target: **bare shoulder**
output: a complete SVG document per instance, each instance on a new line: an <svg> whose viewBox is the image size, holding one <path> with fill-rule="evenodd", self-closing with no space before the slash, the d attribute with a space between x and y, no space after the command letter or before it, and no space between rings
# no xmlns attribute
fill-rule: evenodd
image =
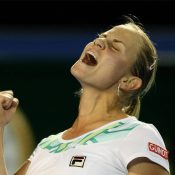
<svg viewBox="0 0 175 175"><path fill-rule="evenodd" d="M144 158L137 158L130 162L128 166L128 175L153 175L151 174L158 175L170 175L163 167L153 162L152 163L149 159L142 157Z"/></svg>
<svg viewBox="0 0 175 175"><path fill-rule="evenodd" d="M27 171L30 164L30 161L28 160L26 161L25 161L23 165L18 169L16 173L13 174L15 175L25 175Z"/></svg>

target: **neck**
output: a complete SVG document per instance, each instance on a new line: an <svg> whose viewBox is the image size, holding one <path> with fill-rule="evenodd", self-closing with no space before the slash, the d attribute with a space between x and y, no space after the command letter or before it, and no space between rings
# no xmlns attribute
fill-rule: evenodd
<svg viewBox="0 0 175 175"><path fill-rule="evenodd" d="M86 126L89 124L93 124L99 122L107 123L108 122L126 117L126 113L125 115L121 110L120 106L118 104L118 100L117 93L116 93L113 91L112 90L104 91L97 90L93 88L84 88L83 91L80 101L79 108L79 113L77 118L73 126L74 127L79 128L83 128L81 127Z"/></svg>

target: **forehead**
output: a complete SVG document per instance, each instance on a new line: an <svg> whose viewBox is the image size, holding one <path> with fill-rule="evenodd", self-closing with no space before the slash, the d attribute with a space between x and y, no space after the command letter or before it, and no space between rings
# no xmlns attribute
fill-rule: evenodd
<svg viewBox="0 0 175 175"><path fill-rule="evenodd" d="M120 39L124 41L126 40L127 44L128 42L132 42L130 43L133 44L132 41L138 41L140 37L139 38L139 34L138 32L133 26L127 25L120 25L116 26L109 30L103 33L105 34L109 37L115 38L116 37L118 39Z"/></svg>

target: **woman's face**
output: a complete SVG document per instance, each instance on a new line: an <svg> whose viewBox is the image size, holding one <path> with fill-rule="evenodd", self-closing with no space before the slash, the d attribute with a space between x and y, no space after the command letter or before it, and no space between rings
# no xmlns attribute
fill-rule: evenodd
<svg viewBox="0 0 175 175"><path fill-rule="evenodd" d="M111 87L117 84L117 83L124 75L129 75L129 71L136 58L138 52L138 48L139 38L137 32L132 28L127 27L124 25L119 25L103 33L97 38L94 41L87 44L79 59L71 68L71 72L74 77L77 78L83 87L88 86L94 87L103 90Z"/></svg>

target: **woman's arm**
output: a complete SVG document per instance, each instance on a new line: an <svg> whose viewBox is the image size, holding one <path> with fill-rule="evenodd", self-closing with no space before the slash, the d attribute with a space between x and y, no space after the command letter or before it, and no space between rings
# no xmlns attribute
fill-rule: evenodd
<svg viewBox="0 0 175 175"><path fill-rule="evenodd" d="M7 175L6 167L5 164L4 155L3 152L4 154L3 143L3 136L4 128L2 127L0 127L0 174Z"/></svg>
<svg viewBox="0 0 175 175"><path fill-rule="evenodd" d="M128 169L128 175L170 175L163 167L155 163L150 161L149 159L145 158L137 158L134 160L130 163L129 162Z"/></svg>
<svg viewBox="0 0 175 175"><path fill-rule="evenodd" d="M18 99L14 98L13 95L13 91L1 91L0 94L0 174L3 175L7 175L7 172L5 164L4 153L3 142L3 138L4 128L7 123L12 119L13 115L15 112L17 108L18 104Z"/></svg>

